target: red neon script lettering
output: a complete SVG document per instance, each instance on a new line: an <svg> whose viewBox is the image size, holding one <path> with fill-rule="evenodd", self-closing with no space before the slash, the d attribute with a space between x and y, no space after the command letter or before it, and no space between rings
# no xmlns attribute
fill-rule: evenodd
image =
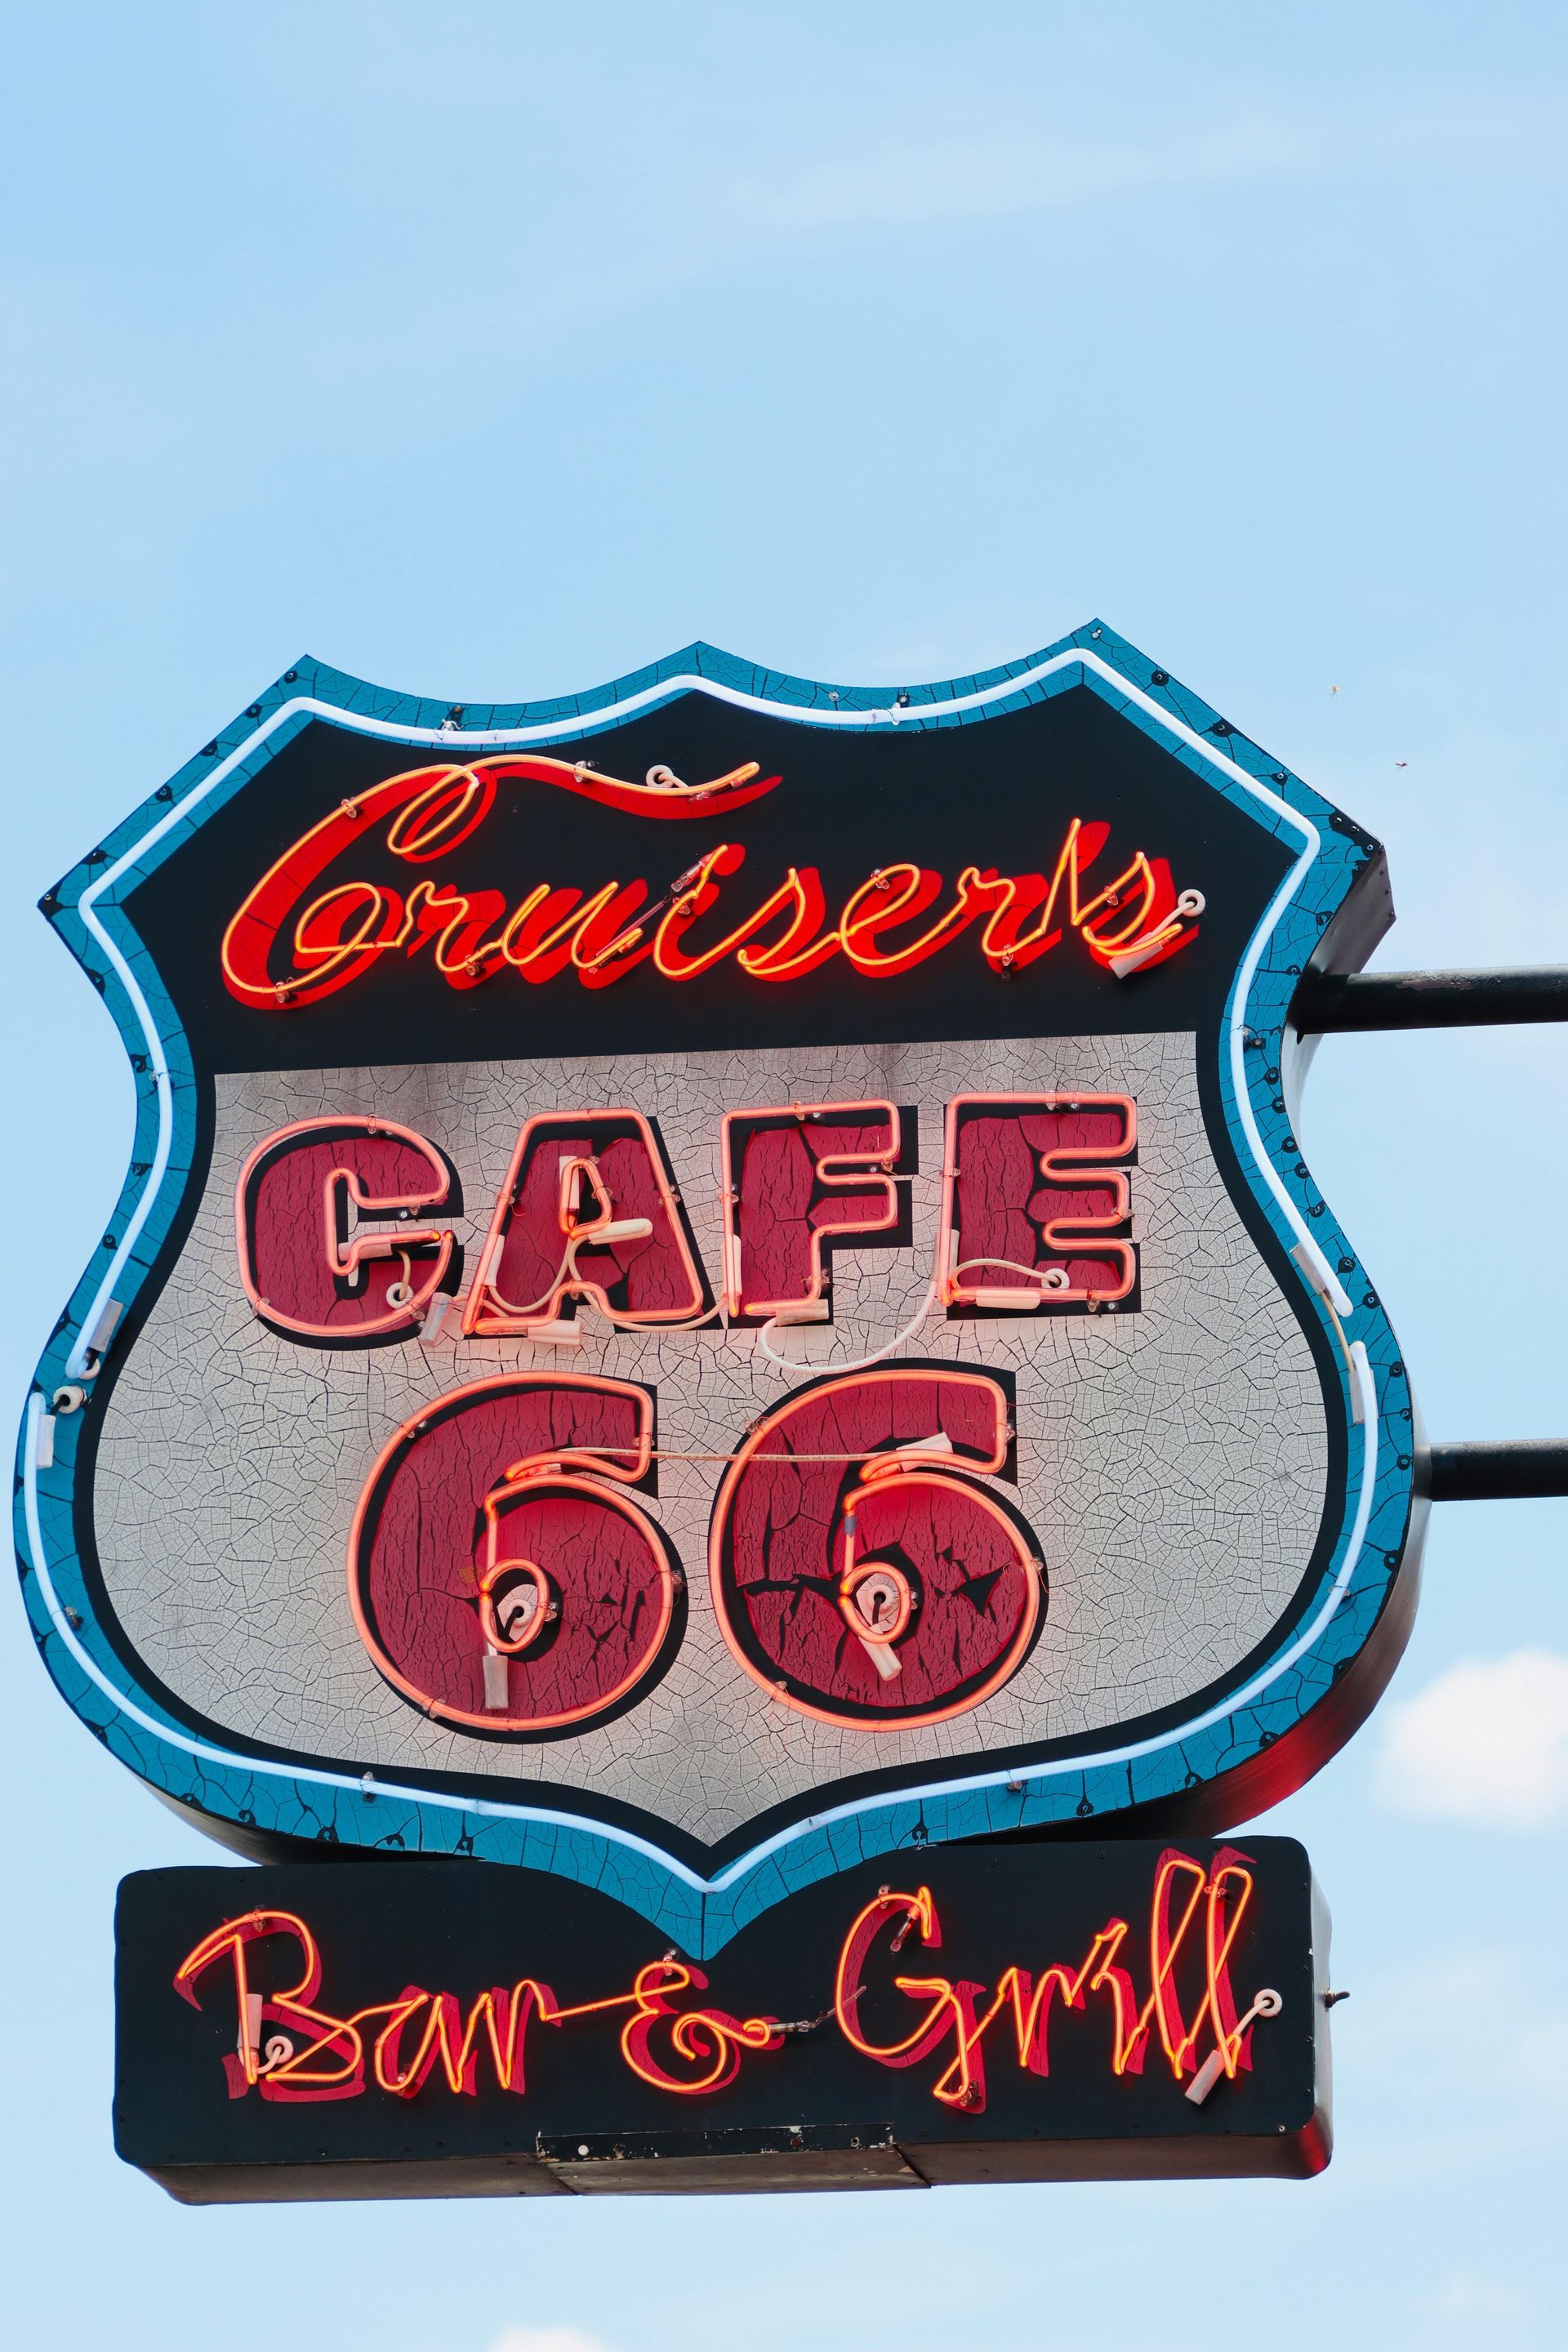
<svg viewBox="0 0 1568 2352"><path fill-rule="evenodd" d="M392 947L419 945L424 929L410 942L407 911L399 893L381 885L351 880L311 898L310 891L338 858L384 826L384 847L403 863L424 863L458 847L485 823L500 782L540 782L606 805L653 817L690 819L716 805L737 807L773 788L777 776L760 781L754 761L695 788L653 781L668 772L655 770L644 786L598 775L586 762L505 754L470 765L437 764L409 771L374 784L311 827L288 848L248 893L225 931L220 958L226 984L242 1003L268 1007L307 1003L342 989ZM443 944L472 919L473 906L455 893L415 888L422 905L447 904ZM272 952L292 918L294 969L278 974L271 970ZM483 961L478 947L467 947L456 970L448 950L446 976L456 984L477 974L460 967Z"/></svg>
<svg viewBox="0 0 1568 2352"><path fill-rule="evenodd" d="M311 1930L297 1914L258 1911L224 1923L193 1949L174 1974L174 1990L199 2010L198 1981L216 1962L229 1960L237 2021L237 2051L224 2061L232 2098L256 2089L270 2100L341 2100L363 2095L370 2081L389 2095L412 2100L438 2073L454 2095L477 2095L481 2047L487 2047L497 2086L520 2096L525 2093L525 2043L531 2021L559 2028L589 2018L622 2019L618 2045L627 2068L652 2087L687 2098L722 2091L735 2080L746 2055L777 2053L784 2043L776 2019L738 2018L718 2007L679 2007L675 1996L709 1985L702 1969L670 1957L638 1969L629 1991L563 2007L547 1984L530 1977L478 1993L465 2016L456 1995L411 1985L397 1998L338 2017L312 2007L321 1979L321 1955ZM293 1939L304 1958L299 1980L286 1991L253 1991L249 1955L277 1937Z"/></svg>
<svg viewBox="0 0 1568 2352"><path fill-rule="evenodd" d="M1150 1992L1141 2004L1122 1958L1131 1931L1127 1921L1113 1918L1092 1937L1086 1957L1075 1969L1057 1963L1037 1973L1013 1964L1003 1971L993 1992L973 1979L896 1973L884 1988L922 2006L907 2032L887 2040L873 2039L862 2018L868 1966L879 1937L889 1933L888 1958L896 1958L912 1934L928 1952L942 1946L941 1921L929 1887L908 1893L881 1889L853 1922L841 1949L835 1985L835 2010L841 2031L853 2048L883 2066L906 2069L947 2052L947 2063L931 2084L931 2096L944 2105L978 2113L986 2103L985 2038L999 2020L1009 2018L1018 2067L1040 2076L1049 2073L1049 2024L1053 2003L1081 2012L1088 1993L1104 1993L1110 2003L1110 2067L1114 2077L1141 2074L1153 2030L1177 2082L1198 2071L1197 2046L1206 2029L1227 2078L1250 2066L1250 2026L1240 2031L1228 1964L1255 1883L1245 1855L1222 1847L1209 1865L1169 1848L1159 1860L1151 1897L1148 1945ZM1199 1989L1190 2021L1184 2015L1180 1987L1196 1977Z"/></svg>
<svg viewBox="0 0 1568 2352"><path fill-rule="evenodd" d="M646 879L607 880L594 888L541 879L514 904L509 892L421 877L405 888L362 876L331 878L352 852L378 850L401 866L427 865L468 843L488 820L502 783L542 783L641 817L686 819L731 812L773 788L752 761L697 787L676 786L657 768L642 786L598 774L585 762L509 753L469 764L428 764L368 786L292 842L249 891L225 930L220 959L226 986L241 1003L267 1011L305 1006L351 984L390 952L413 957L426 950L447 986L472 990L508 968L537 985L572 971L585 988L611 987L646 961L669 984L696 982L731 956L749 979L778 983L805 977L837 954L861 977L893 980L926 962L982 920L979 952L995 972L1022 971L1076 929L1093 961L1121 974L1163 961L1195 937L1202 894L1175 891L1167 862L1138 852L1112 880L1092 893L1084 877L1110 839L1107 824L1072 819L1051 876L963 866L945 905L943 876L911 861L893 859L848 892L837 921L830 921L817 866L796 864L739 919L709 937L706 920L746 858L743 845L721 841L654 896Z"/></svg>

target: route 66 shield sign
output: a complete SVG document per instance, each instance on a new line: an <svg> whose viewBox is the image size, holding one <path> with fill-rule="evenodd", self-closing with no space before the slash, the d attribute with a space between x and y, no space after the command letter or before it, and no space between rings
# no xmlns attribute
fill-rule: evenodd
<svg viewBox="0 0 1568 2352"><path fill-rule="evenodd" d="M242 1851L281 1858L321 1844L523 1863L602 1886L701 1955L793 1889L894 1848L981 1836L1225 1827L1286 1793L1341 1745L1378 1696L1408 1630L1420 1534L1412 1398L1379 1298L1300 1156L1290 1003L1304 971L1358 967L1391 918L1381 851L1363 833L1139 653L1099 625L1005 670L909 691L829 689L697 648L570 701L478 709L397 696L301 662L49 892L43 908L116 1016L136 1069L140 1125L125 1192L40 1363L23 1434L17 1504L24 1590L39 1651L76 1711L154 1790Z"/></svg>

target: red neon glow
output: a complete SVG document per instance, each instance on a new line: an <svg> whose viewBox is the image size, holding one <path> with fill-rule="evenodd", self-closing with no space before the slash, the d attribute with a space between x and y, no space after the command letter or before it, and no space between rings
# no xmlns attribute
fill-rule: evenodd
<svg viewBox="0 0 1568 2352"><path fill-rule="evenodd" d="M1131 1931L1126 1921L1113 1917L1091 1940L1086 1958L1074 1969L1057 1963L1037 1973L1016 1965L1005 1968L988 1999L985 1985L968 1979L894 1973L889 1989L924 2008L889 2041L872 2039L862 2021L868 1971L879 1937L890 1931L889 1956L896 1955L912 1932L928 1951L942 1946L941 1922L929 1887L910 1894L884 1888L860 1912L843 1941L836 1976L835 2010L841 2031L856 2051L887 2067L907 2069L946 2053L947 2063L931 2084L931 2095L943 2105L978 2114L986 2105L985 2039L998 2021L1009 2017L1017 2065L1039 2076L1049 2073L1049 2032L1053 2003L1082 2012L1088 1993L1105 1993L1110 2005L1110 2067L1114 2076L1142 2073L1152 2029L1156 2029L1175 2081L1198 2070L1197 2047L1206 2030L1227 2077L1250 2064L1250 2025L1240 2031L1228 1964L1254 1884L1245 1855L1223 1847L1208 1865L1170 1848L1160 1858L1151 1898L1148 1949L1151 1990L1141 2005L1121 1957ZM1201 1977L1190 2022L1184 2014L1180 1986L1191 1981L1201 1960Z"/></svg>
<svg viewBox="0 0 1568 2352"><path fill-rule="evenodd" d="M312 888L337 858L384 825L384 846L405 863L424 863L457 848L484 824L500 782L535 782L640 815L683 820L742 805L773 788L779 777L760 780L753 761L700 786L684 787L658 769L644 786L597 775L586 762L510 753L468 765L443 763L409 771L374 785L310 828L284 852L247 896L225 932L220 959L226 986L240 1001L260 1006L310 1003L345 985L388 949L407 944L403 900L395 891L370 883L347 882L311 897ZM452 910L447 930L475 920L474 909L461 894L446 888L436 894ZM273 971L274 948L292 920L293 969ZM500 903L478 920L494 919L505 908Z"/></svg>
<svg viewBox="0 0 1568 2352"><path fill-rule="evenodd" d="M247 1159L236 1189L236 1228L241 1281L253 1309L270 1326L299 1337L343 1346L418 1328L447 1276L455 1246L451 1230L404 1222L390 1231L363 1231L363 1220L408 1219L416 1210L441 1208L450 1198L450 1172L437 1149L412 1129L384 1118L336 1117L294 1122L265 1138Z"/></svg>
<svg viewBox="0 0 1568 2352"><path fill-rule="evenodd" d="M1003 1470L1011 1441L1005 1391L986 1375L894 1365L820 1381L754 1423L726 1470L714 1507L709 1575L717 1615L733 1656L768 1695L820 1720L870 1732L942 1721L978 1705L1007 1681L1029 1649L1044 1604L1044 1570L1026 1526L977 1480ZM875 1568L887 1616L856 1605Z"/></svg>
<svg viewBox="0 0 1568 2352"><path fill-rule="evenodd" d="M1110 1163L1130 1158L1137 1144L1136 1106L1128 1095L1063 1091L1044 1095L999 1094L958 1096L949 1103L946 1118L939 1280L947 1304L982 1304L1008 1311L1111 1304L1130 1296L1137 1276L1136 1249L1121 1233L1131 1213L1131 1183L1124 1170Z"/></svg>
<svg viewBox="0 0 1568 2352"><path fill-rule="evenodd" d="M690 982L731 956L750 979L780 983L805 976L838 952L858 974L888 980L915 969L984 919L980 951L997 972L1025 970L1076 929L1094 960L1121 972L1161 962L1195 937L1201 894L1175 892L1167 862L1140 853L1109 883L1090 895L1084 877L1110 838L1107 824L1073 819L1051 877L964 866L945 905L941 874L894 859L849 892L837 921L829 921L818 868L795 863L740 919L707 940L705 920L745 860L742 845L720 842L658 895L644 879L607 880L593 889L541 879L514 904L504 891L421 877L406 890L363 877L329 877L353 850L379 848L405 866L432 863L468 843L489 820L501 782L540 782L637 815L684 819L738 808L773 788L779 777L761 779L752 761L698 787L680 787L657 768L644 785L598 776L587 762L509 753L467 765L435 763L386 779L342 803L289 845L248 893L225 931L220 963L229 992L256 1009L284 1010L313 1003L359 979L386 953L418 954L432 941L431 961L447 986L472 989L507 968L539 985L572 969L585 987L610 987L647 961L667 982Z"/></svg>
<svg viewBox="0 0 1568 2352"><path fill-rule="evenodd" d="M195 1982L211 1965L226 1955L232 1965L237 2022L237 2052L226 2061L231 2096L239 2096L259 2082L263 2097L278 2101L334 2100L355 2095L363 2089L363 2042L353 2023L312 2006L322 1978L320 1951L304 1920L290 1913L257 1910L225 1923L195 1948L175 1973L174 1989L194 2007L200 2007ZM252 1990L247 1953L251 1946L279 1934L294 1937L300 1947L301 1969L298 1981L286 1990L262 1994ZM265 2033L269 2021L281 2028L281 2038ZM301 2049L293 2046L296 2034L307 2037Z"/></svg>
<svg viewBox="0 0 1568 2352"><path fill-rule="evenodd" d="M563 2022L584 2016L627 2008L631 2011L619 2037L622 2054L631 2070L650 2085L683 2095L700 2095L726 2088L738 2075L744 2053L776 2051L784 2045L775 2019L757 2018L742 2021L715 2008L677 2011L668 1996L692 1986L706 1990L709 1979L700 1969L670 1958L638 1969L632 1993L552 2012L550 2022ZM676 2075L658 2059L653 2047L653 2035L668 2024L672 2055L700 2070L694 2075Z"/></svg>
<svg viewBox="0 0 1568 2352"><path fill-rule="evenodd" d="M450 2091L468 2096L476 2095L482 2032L498 2087L521 2095L526 2089L524 2057L528 2024L534 2016L546 2014L552 1999L549 1988L524 1978L509 1989L494 1986L475 1996L465 2020L455 1995L408 1986L397 2001L378 2010L355 2011L355 2026L380 2013L387 2019L373 2045L373 2073L378 2087L399 2097L411 2098L423 2087L438 2062ZM412 2058L401 2060L401 2035L423 2008L426 2012Z"/></svg>
<svg viewBox="0 0 1568 2352"><path fill-rule="evenodd" d="M263 2098L340 2100L360 2095L367 2089L366 2036L373 2024L368 2077L387 2095L411 2100L439 2072L451 2094L476 2096L480 2054L486 2050L497 2086L520 2096L526 2092L526 2042L531 2022L556 2028L591 2018L622 2019L618 2045L629 2070L654 2088L687 2098L721 2092L736 2079L746 2055L778 2052L784 2039L773 2017L738 2018L719 2007L679 2007L675 1996L709 1986L703 1970L671 1956L639 1968L628 1992L563 2007L547 1984L530 1977L479 1992L465 2015L455 1994L408 1985L400 1996L338 2017L311 2006L321 1982L321 1956L311 1931L297 1914L258 1911L224 1923L193 1949L175 1974L174 1987L193 2007L201 2008L196 1983L216 1962L228 1958L237 2021L237 2053L226 2065L231 2097L258 2087ZM286 1992L254 1993L247 1952L279 1936L296 1939L305 1958L300 1982ZM265 2031L269 2022L283 2029L281 2041ZM297 2033L310 2036L301 2049L292 2046Z"/></svg>
<svg viewBox="0 0 1568 2352"><path fill-rule="evenodd" d="M901 1150L899 1114L889 1101L803 1104L729 1113L721 1120L721 1183L724 1224L726 1312L732 1318L767 1318L785 1307L824 1300L829 1284L826 1250L849 1238L887 1233L899 1223L899 1194L890 1172Z"/></svg>
<svg viewBox="0 0 1568 2352"><path fill-rule="evenodd" d="M519 1135L468 1297L463 1331L480 1336L521 1334L558 1322L566 1299L586 1300L617 1328L658 1328L701 1318L706 1305L705 1281L679 1210L676 1185L660 1140L648 1119L633 1109L554 1113L530 1118Z"/></svg>
<svg viewBox="0 0 1568 2352"><path fill-rule="evenodd" d="M991 869L984 875L970 866L960 874L952 903L917 938L885 948L879 944L879 934L913 920L927 912L942 892L942 878L939 872L901 861L878 871L847 899L838 929L845 957L858 971L875 978L895 978L921 964L946 946L983 912L994 908L1009 886Z"/></svg>
<svg viewBox="0 0 1568 2352"><path fill-rule="evenodd" d="M1202 911L1201 895L1187 893L1179 900L1167 862L1137 853L1130 866L1089 898L1082 892L1084 871L1097 860L1110 837L1107 824L1073 819L1051 877L1035 872L1000 879L999 896L982 937L982 951L995 971L1022 971L1057 945L1064 933L1058 916L1065 912L1066 926L1079 931L1095 960L1109 966L1116 958L1131 958L1140 970L1163 961L1196 935L1195 926L1184 929L1183 917Z"/></svg>
<svg viewBox="0 0 1568 2352"><path fill-rule="evenodd" d="M1159 1857L1151 1888L1145 1939L1116 1916L1092 1935L1079 1960L1004 1967L994 1984L929 1971L943 1943L943 1926L931 1888L880 1889L850 1923L837 1957L831 2014L848 2046L872 2064L900 2071L930 2066L930 2095L941 2105L978 2115L987 2105L987 2058L1008 2047L1020 2071L1048 2077L1057 2014L1074 2016L1114 2079L1142 2074L1151 2049L1162 2051L1174 2085L1209 2067L1232 2078L1250 2064L1256 2004L1238 2005L1230 1969L1255 1887L1248 1856L1223 1846L1206 1863L1170 1847ZM718 2006L680 2006L680 1996L710 1987L703 1969L671 1954L637 1969L629 1990L567 2005L533 1975L479 1990L465 2011L457 1994L408 1983L398 1996L335 2014L319 2005L323 1965L313 1932L299 1914L261 1909L225 1921L188 1953L173 1979L183 1999L200 2009L202 1979L223 1965L235 2000L236 2049L224 2059L231 2096L279 2100L345 2100L374 2088L405 2100L443 2081L452 2095L476 2096L482 2065L500 2091L525 2095L528 2036L535 2028L567 2029L592 2020L616 2025L622 2061L646 2084L680 2098L717 2095L733 2084L748 2056L778 2053L785 2034L773 2016L739 2017ZM298 1948L295 1979L281 1990L259 1990L289 1971L289 1944ZM1141 1998L1133 1969L1142 1969L1148 1989Z"/></svg>
<svg viewBox="0 0 1568 2352"><path fill-rule="evenodd" d="M498 1731L541 1732L583 1726L617 1706L661 1661L673 1633L679 1570L660 1528L623 1487L646 1476L651 1461L652 1401L648 1390L626 1382L565 1374L511 1374L460 1387L405 1423L383 1450L355 1510L349 1544L349 1594L360 1634L382 1675L424 1711L440 1720Z"/></svg>

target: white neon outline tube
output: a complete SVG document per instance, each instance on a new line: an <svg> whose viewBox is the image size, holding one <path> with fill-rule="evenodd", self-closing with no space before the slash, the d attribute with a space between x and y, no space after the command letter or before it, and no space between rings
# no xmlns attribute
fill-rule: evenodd
<svg viewBox="0 0 1568 2352"><path fill-rule="evenodd" d="M352 712L311 697L296 697L275 711L79 896L76 911L110 961L147 1040L159 1105L159 1135L145 1187L80 1328L91 1332L151 1213L173 1154L172 1084L161 1036L133 971L98 916L96 903L163 837L282 726L298 716L320 716L348 730L411 744L459 747L542 742L600 730L630 714L693 691L762 715L831 729L901 722L905 710L827 709L776 702L690 673L659 681L610 706L531 727L474 730L416 728ZM1234 987L1230 1040L1232 1077L1237 1109L1254 1161L1282 1214L1341 1313L1351 1312L1351 1302L1265 1151L1245 1081L1246 1006L1262 952L1322 846L1318 827L1091 649L1072 646L984 689L908 709L910 719L979 709L1010 698L1077 663L1094 671L1121 696L1299 834L1302 849L1253 935ZM661 1848L630 1832L570 1813L377 1784L387 1795L487 1818L538 1822L605 1838L651 1860L698 1892L723 1892L763 1859L811 1831L861 1813L1005 1784L1020 1777L1016 1767L864 1800L808 1816L742 1856L708 1881ZM1371 1379L1358 1364L1365 1431L1362 1488L1343 1563L1311 1626L1266 1673L1182 1732L1034 1769L1024 1776L1027 1783L1100 1769L1172 1747L1251 1703L1318 1639L1349 1587L1364 1539L1375 1475L1377 1404ZM103 1675L66 1621L48 1572L37 1506L37 1470L30 1441L25 1450L25 1508L40 1591L58 1635L81 1667L121 1712L153 1736L228 1769L359 1791L359 1780L241 1756L195 1740L148 1717ZM79 1337L66 1368L79 1376L85 1367Z"/></svg>

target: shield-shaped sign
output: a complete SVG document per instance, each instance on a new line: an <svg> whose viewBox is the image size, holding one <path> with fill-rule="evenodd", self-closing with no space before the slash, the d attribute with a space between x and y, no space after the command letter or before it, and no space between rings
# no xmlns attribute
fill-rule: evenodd
<svg viewBox="0 0 1568 2352"><path fill-rule="evenodd" d="M402 698L301 662L86 859L43 904L119 1020L138 1076L139 1134L122 1199L40 1365L24 1435L19 1500L25 1590L39 1648L70 1704L160 1793L244 1851L279 1857L313 1844L522 1862L609 1889L700 1954L814 1877L926 1840L1228 1825L1293 1788L1341 1744L1379 1695L1408 1628L1420 1526L1412 1396L1379 1300L1300 1155L1290 1003L1304 971L1359 966L1392 915L1378 845L1147 658L1099 625L1006 669L909 691L829 689L699 648L571 701L476 709Z"/></svg>

